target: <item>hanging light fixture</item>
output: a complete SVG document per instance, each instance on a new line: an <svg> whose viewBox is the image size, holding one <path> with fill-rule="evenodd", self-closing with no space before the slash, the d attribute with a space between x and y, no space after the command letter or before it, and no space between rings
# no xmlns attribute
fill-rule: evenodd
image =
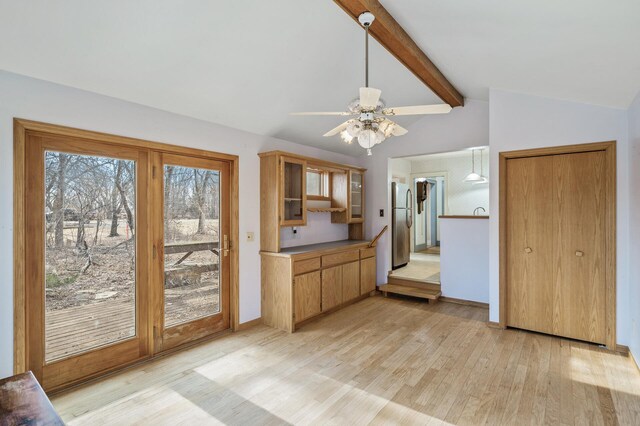
<svg viewBox="0 0 640 426"><path fill-rule="evenodd" d="M482 149L479 149L481 158L481 169L480 174L481 180L472 182L472 185L483 184L487 183L489 182L487 177L485 175L484 177L483 168L483 156L484 148L480 148Z"/></svg>
<svg viewBox="0 0 640 426"><path fill-rule="evenodd" d="M475 149L471 149L472 155L472 171L464 178L464 182L478 182L482 181L483 177L475 172Z"/></svg>

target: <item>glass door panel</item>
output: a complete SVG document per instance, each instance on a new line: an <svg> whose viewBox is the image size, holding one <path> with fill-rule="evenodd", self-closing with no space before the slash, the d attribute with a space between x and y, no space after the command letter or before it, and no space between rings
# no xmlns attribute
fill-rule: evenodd
<svg viewBox="0 0 640 426"><path fill-rule="evenodd" d="M164 165L164 325L169 327L220 313L220 274L221 270L220 253L221 230L220 215L220 171L170 165Z"/></svg>
<svg viewBox="0 0 640 426"><path fill-rule="evenodd" d="M45 259L43 288L45 296L45 362L51 362L136 336L136 161L89 155L83 155L46 150L44 154L44 242Z"/></svg>
<svg viewBox="0 0 640 426"><path fill-rule="evenodd" d="M171 154L158 154L153 157L154 169L161 170L156 196L161 202L162 208L155 212L153 220L158 231L154 238L162 246L158 251L161 255L155 269L158 282L162 284L156 322L159 333L155 337L155 351L160 352L229 328L230 324L230 191L230 167L228 162Z"/></svg>
<svg viewBox="0 0 640 426"><path fill-rule="evenodd" d="M350 210L352 219L363 219L363 174L356 172L351 172L350 186L351 202Z"/></svg>
<svg viewBox="0 0 640 426"><path fill-rule="evenodd" d="M282 224L287 225L304 225L306 222L306 165L303 161L285 158L283 161L283 189L282 187L283 199Z"/></svg>

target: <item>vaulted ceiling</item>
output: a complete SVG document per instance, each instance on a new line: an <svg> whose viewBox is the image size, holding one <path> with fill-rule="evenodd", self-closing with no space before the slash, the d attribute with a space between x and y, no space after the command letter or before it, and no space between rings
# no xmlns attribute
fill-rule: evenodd
<svg viewBox="0 0 640 426"><path fill-rule="evenodd" d="M288 112L312 110L343 111L363 83L363 31L332 0L214 1L206 0L182 2L171 0L108 1L72 0L56 2L0 0L0 69L35 77L250 131L358 156L363 150L320 135L339 124L341 117L292 117ZM617 107L626 108L640 88L640 57L638 53L640 2L633 0L530 0L514 2L487 0L426 1L422 0L382 0L382 3L466 98L487 100L489 87ZM421 82L375 42L371 43L370 84L381 89L387 105L396 106L441 102ZM407 128L420 117L400 117L398 122Z"/></svg>

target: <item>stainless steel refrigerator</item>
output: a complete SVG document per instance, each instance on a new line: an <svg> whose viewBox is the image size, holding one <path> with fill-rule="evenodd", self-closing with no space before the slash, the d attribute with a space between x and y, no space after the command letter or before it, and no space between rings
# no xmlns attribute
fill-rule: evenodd
<svg viewBox="0 0 640 426"><path fill-rule="evenodd" d="M411 189L409 185L392 182L392 270L404 266L409 262L410 252L410 229L413 223L413 201Z"/></svg>

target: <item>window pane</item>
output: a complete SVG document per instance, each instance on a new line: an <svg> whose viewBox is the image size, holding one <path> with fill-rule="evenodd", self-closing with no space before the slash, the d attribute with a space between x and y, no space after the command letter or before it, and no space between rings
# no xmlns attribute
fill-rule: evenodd
<svg viewBox="0 0 640 426"><path fill-rule="evenodd" d="M306 191L307 195L312 195L319 196L323 195L322 192L322 174L317 172L307 172L306 177Z"/></svg>
<svg viewBox="0 0 640 426"><path fill-rule="evenodd" d="M221 312L219 278L221 265L219 256L220 240L220 175L218 171L168 165L164 169L164 198L165 286L165 328Z"/></svg>
<svg viewBox="0 0 640 426"><path fill-rule="evenodd" d="M135 213L136 209L135 182L136 165L134 161L47 151L45 158L45 360L49 361L84 352L100 346L135 336L136 259L135 250Z"/></svg>

